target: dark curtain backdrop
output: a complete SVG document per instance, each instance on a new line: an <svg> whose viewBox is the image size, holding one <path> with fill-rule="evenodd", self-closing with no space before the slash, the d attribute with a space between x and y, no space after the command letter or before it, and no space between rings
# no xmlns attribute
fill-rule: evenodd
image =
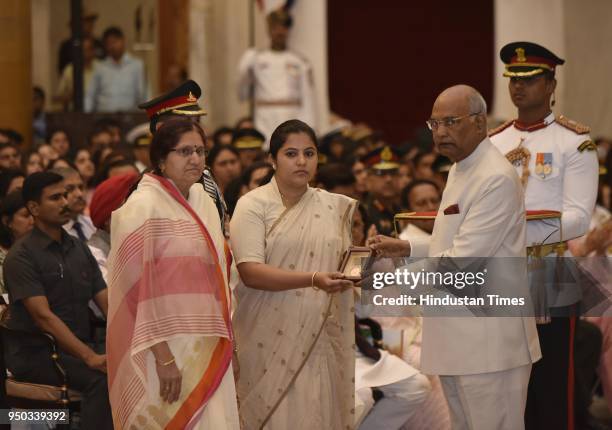
<svg viewBox="0 0 612 430"><path fill-rule="evenodd" d="M460 83L470 84L480 90L490 107L493 93L494 31L493 0L472 0L468 2L445 0L430 2L403 0L328 0L328 24L329 86L331 110L353 121L362 121L383 132L388 143L396 144L413 139L416 129L422 127L429 117L436 95L446 87Z"/></svg>

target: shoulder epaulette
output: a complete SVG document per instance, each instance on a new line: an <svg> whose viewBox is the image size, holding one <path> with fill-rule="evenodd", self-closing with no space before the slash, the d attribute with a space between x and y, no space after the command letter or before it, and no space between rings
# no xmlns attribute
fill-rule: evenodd
<svg viewBox="0 0 612 430"><path fill-rule="evenodd" d="M505 122L497 127L490 130L489 131L488 133L489 137L499 133L504 130L510 126L514 123L514 120L509 120Z"/></svg>
<svg viewBox="0 0 612 430"><path fill-rule="evenodd" d="M587 126L567 118L562 115L560 115L555 118L555 120L558 124L578 134L586 134L590 132L590 127Z"/></svg>
<svg viewBox="0 0 612 430"><path fill-rule="evenodd" d="M310 66L310 63L307 57L300 52L292 50L290 52L300 59L302 61L307 65Z"/></svg>
<svg viewBox="0 0 612 430"><path fill-rule="evenodd" d="M590 151L596 151L597 147L595 143L591 140L587 140L583 142L577 148L579 152Z"/></svg>

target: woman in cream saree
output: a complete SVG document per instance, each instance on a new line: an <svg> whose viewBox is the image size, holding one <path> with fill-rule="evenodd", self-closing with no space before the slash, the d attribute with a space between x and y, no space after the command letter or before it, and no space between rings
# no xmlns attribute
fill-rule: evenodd
<svg viewBox="0 0 612 430"><path fill-rule="evenodd" d="M327 276L324 272L336 272L342 254L351 244L350 233L355 201L347 197L308 187L294 205L286 205L277 180L282 168L279 154L277 175L266 185L256 189L241 198L234 213L230 229L232 247L242 278L236 292L238 305L233 320L241 366L238 391L243 429L352 429L354 418L354 312L353 294L350 288L332 294L310 285L317 283L315 273ZM282 284L283 273L295 272L294 280L305 274L303 284L285 288L281 285L258 285L256 289L244 284L243 263L256 263L280 269L278 279ZM288 122L304 124L295 120Z"/></svg>

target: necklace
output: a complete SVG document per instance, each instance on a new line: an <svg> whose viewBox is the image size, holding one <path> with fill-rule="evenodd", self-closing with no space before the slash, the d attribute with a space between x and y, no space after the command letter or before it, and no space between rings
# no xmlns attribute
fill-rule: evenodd
<svg viewBox="0 0 612 430"><path fill-rule="evenodd" d="M288 208L289 207L293 206L293 204L284 194L280 192L280 189L279 192L280 195L284 206Z"/></svg>
<svg viewBox="0 0 612 430"><path fill-rule="evenodd" d="M290 207L297 203L301 198L304 194L305 192L303 193L293 201L292 201L280 191L280 188L278 188L281 198L285 207Z"/></svg>

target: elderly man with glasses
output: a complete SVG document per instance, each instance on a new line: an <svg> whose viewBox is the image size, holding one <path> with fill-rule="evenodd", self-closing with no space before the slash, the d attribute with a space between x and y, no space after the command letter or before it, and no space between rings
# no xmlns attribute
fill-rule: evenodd
<svg viewBox="0 0 612 430"><path fill-rule="evenodd" d="M496 268L496 275L488 276L482 288L488 292L492 289L519 297L528 297L527 274L525 259L525 220L523 195L520 181L512 166L487 138L486 103L475 89L463 84L445 90L436 99L428 125L432 129L436 150L454 162L449 175L431 237L410 237L406 241L377 235L367 243L381 255L391 257L436 257L426 261L424 266L439 271L441 263L463 267L466 258L484 260ZM424 309L422 339L421 372L439 376L450 410L453 429L523 429L527 389L532 364L541 358L534 317L526 317L527 307L509 318L496 310L493 316L449 311L438 307L429 313ZM457 294L454 284L446 289L448 295Z"/></svg>

